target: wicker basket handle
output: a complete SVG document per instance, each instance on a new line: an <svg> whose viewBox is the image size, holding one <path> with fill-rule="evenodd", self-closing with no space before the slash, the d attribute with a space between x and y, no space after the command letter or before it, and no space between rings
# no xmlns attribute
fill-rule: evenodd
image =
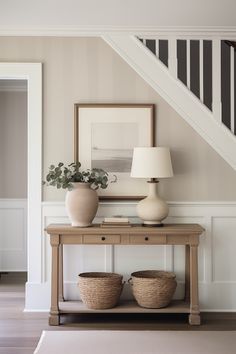
<svg viewBox="0 0 236 354"><path fill-rule="evenodd" d="M128 282L132 287L133 285L132 278L129 278L128 281Z"/></svg>

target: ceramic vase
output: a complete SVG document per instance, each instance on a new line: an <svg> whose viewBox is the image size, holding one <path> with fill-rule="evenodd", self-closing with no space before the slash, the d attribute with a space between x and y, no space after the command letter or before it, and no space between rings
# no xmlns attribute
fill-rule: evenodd
<svg viewBox="0 0 236 354"><path fill-rule="evenodd" d="M93 220L96 214L98 207L98 196L96 191L92 189L90 183L85 183L80 182L76 183L73 183L73 190L67 191L65 203L68 216L70 220L73 227L86 227L91 226Z"/></svg>

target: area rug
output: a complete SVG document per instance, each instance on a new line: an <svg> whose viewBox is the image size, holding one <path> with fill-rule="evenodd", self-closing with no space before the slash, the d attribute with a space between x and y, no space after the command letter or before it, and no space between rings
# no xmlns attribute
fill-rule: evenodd
<svg viewBox="0 0 236 354"><path fill-rule="evenodd" d="M43 331L42 335L34 354L236 354L236 332L234 331L180 331Z"/></svg>

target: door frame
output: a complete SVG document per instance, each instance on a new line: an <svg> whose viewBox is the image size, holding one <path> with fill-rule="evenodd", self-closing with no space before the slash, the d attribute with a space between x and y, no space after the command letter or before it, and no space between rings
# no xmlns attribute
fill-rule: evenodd
<svg viewBox="0 0 236 354"><path fill-rule="evenodd" d="M27 270L28 274L27 283L42 283L42 246L41 223L42 182L42 63L6 63L0 62L0 79L23 79L27 80L27 176L28 180L27 191Z"/></svg>

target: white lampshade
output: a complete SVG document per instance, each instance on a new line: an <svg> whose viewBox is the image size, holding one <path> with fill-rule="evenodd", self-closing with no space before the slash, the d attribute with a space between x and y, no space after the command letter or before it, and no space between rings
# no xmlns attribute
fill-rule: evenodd
<svg viewBox="0 0 236 354"><path fill-rule="evenodd" d="M133 152L133 156L131 172L131 177L142 178L165 178L173 176L173 172L169 148L165 147L136 147Z"/></svg>

